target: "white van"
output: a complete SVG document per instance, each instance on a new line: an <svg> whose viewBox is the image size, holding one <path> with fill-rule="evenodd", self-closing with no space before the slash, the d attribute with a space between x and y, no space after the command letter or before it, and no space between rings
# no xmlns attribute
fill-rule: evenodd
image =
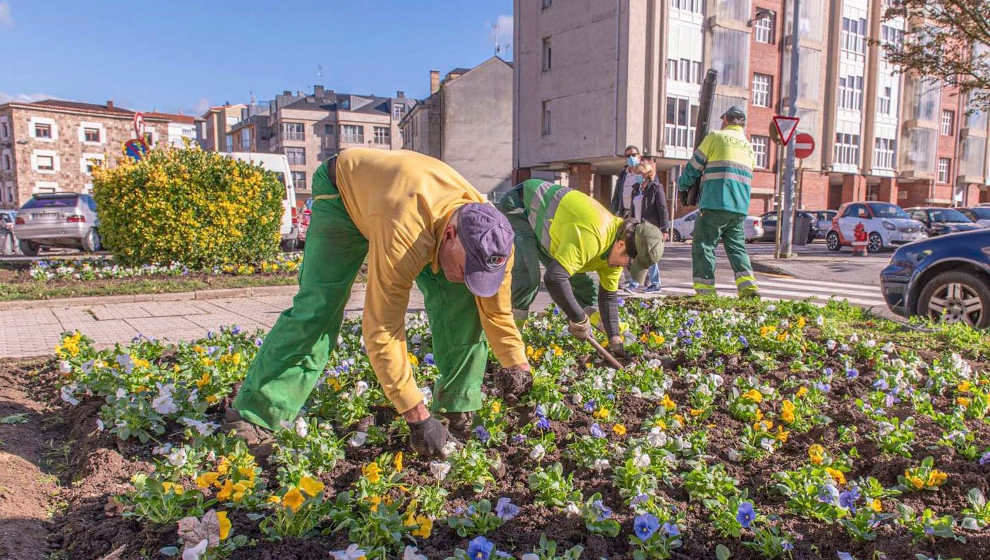
<svg viewBox="0 0 990 560"><path fill-rule="evenodd" d="M299 233L295 218L296 208L295 190L287 158L284 154L235 152L225 154L234 159L259 165L263 168L275 173L284 186L283 199L283 213L281 227L282 249L288 251L296 250Z"/></svg>

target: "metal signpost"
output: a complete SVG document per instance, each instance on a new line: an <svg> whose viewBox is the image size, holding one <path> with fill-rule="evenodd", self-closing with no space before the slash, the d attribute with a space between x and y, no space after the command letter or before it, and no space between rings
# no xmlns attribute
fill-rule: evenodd
<svg viewBox="0 0 990 560"><path fill-rule="evenodd" d="M780 199L777 209L777 228L776 232L777 258L785 258L790 256L791 234L793 219L793 185L789 183L785 172ZM771 127L771 136L774 141L786 149L790 160L793 156L793 143L791 142L799 122L799 117L773 116ZM790 200L790 204L784 202Z"/></svg>
<svg viewBox="0 0 990 560"><path fill-rule="evenodd" d="M791 256L794 207L795 152L793 144L788 145L786 141L787 153L785 171L783 181L782 197L778 222L779 241L776 254L776 258L786 258ZM792 9L792 23L790 41L791 52L790 67L790 79L788 91L789 107L789 116L795 120L794 124L796 128L799 69L800 33L800 0L793 0Z"/></svg>

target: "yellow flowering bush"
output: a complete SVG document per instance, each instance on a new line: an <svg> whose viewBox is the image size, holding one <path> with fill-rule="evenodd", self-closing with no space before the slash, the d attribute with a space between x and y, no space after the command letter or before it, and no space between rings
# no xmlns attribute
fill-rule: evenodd
<svg viewBox="0 0 990 560"><path fill-rule="evenodd" d="M94 194L99 210L101 235L104 244L123 265L180 262L191 268L257 262L275 257L280 239L283 187L274 173L263 170L260 166L227 158L221 154L194 149L154 149L140 162L126 162L114 168L96 168L93 175Z"/></svg>

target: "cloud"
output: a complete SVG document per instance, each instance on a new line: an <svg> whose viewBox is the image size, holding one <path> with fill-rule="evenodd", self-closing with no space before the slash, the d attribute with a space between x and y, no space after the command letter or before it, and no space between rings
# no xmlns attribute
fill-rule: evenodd
<svg viewBox="0 0 990 560"><path fill-rule="evenodd" d="M23 93L15 94L10 94L0 91L0 104L11 102L28 103L48 99L58 99L58 97L54 95L43 93L33 93L27 94Z"/></svg>
<svg viewBox="0 0 990 560"><path fill-rule="evenodd" d="M7 27L13 27L14 23L9 2L4 1L0 3L0 26Z"/></svg>
<svg viewBox="0 0 990 560"><path fill-rule="evenodd" d="M501 47L501 54L504 56L507 50L511 49L511 45L513 38L513 15L500 15L491 27L490 37L494 41Z"/></svg>

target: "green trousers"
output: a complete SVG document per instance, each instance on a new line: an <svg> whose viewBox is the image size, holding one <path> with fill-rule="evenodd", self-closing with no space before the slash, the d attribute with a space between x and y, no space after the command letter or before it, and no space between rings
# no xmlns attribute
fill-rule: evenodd
<svg viewBox="0 0 990 560"><path fill-rule="evenodd" d="M715 294L715 269L716 265L715 248L721 239L734 274L737 290L740 296L749 296L758 295L758 288L751 264L745 245L745 235L744 228L746 215L720 210L702 209L697 219L693 234L692 255L693 286L698 295Z"/></svg>
<svg viewBox="0 0 990 560"><path fill-rule="evenodd" d="M506 194L499 204L499 208L507 217L514 231L514 263L512 271L511 301L516 321L524 319L537 295L540 287L540 263L547 265L552 259L541 246L535 233L526 216L517 192L513 190ZM598 294L596 281L588 273L577 273L570 278L570 283L577 301L584 308L597 307Z"/></svg>
<svg viewBox="0 0 990 560"><path fill-rule="evenodd" d="M269 429L278 429L283 421L292 422L308 398L324 369L337 340L353 283L368 252L368 242L356 228L322 165L313 178L314 199L302 266L299 275L299 287L291 308L283 312L265 339L249 369L233 405L243 418ZM434 275L429 264L415 280L422 292L433 338L433 350L439 374L434 390L433 410L441 412L466 412L480 409L482 400L480 389L487 361L488 351L474 297L464 285L449 282L441 271Z"/></svg>

